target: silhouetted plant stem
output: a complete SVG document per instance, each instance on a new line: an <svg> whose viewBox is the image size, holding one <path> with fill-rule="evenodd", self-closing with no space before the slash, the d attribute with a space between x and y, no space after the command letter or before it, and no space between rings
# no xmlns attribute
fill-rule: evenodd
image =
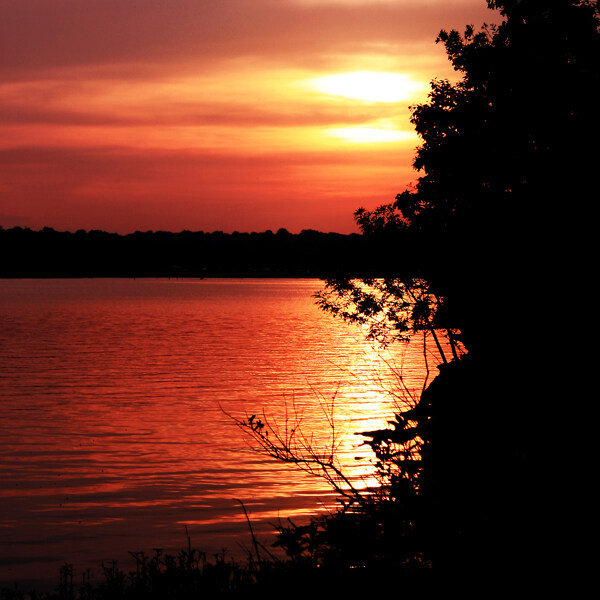
<svg viewBox="0 0 600 600"><path fill-rule="evenodd" d="M252 525L244 503L239 499L235 499L241 506L243 510L249 529L256 556L257 564L260 564L261 559L260 557L258 543L257 539L254 533Z"/></svg>

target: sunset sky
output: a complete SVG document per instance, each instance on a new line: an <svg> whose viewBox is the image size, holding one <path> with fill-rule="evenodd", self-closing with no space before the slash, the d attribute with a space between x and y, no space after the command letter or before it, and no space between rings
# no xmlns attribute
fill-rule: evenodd
<svg viewBox="0 0 600 600"><path fill-rule="evenodd" d="M126 233L138 230L261 231L283 227L294 233L306 228L347 233L356 230L352 214L357 207L371 208L390 201L417 178L410 164L419 141L409 121L409 105L425 101L433 77L456 78L436 37L438 31L496 19L483 0L1 0L0 13L0 227L53 227L60 230L95 229Z"/></svg>

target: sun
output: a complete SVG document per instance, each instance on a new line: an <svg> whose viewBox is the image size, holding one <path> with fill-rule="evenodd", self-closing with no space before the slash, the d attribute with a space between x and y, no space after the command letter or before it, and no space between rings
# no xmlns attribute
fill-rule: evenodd
<svg viewBox="0 0 600 600"><path fill-rule="evenodd" d="M381 102L390 103L408 100L412 95L422 90L422 85L404 74L372 71L355 71L324 76L315 79L311 82L316 89L328 95L360 100L368 102Z"/></svg>

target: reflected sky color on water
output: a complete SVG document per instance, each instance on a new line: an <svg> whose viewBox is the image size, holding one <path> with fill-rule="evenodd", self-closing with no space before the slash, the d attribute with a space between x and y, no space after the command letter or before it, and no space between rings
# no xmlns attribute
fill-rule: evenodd
<svg viewBox="0 0 600 600"><path fill-rule="evenodd" d="M186 526L196 547L210 554L225 548L236 555L249 542L244 515L236 498L244 501L259 537L267 541L279 517L299 519L335 506L335 498L326 483L253 452L241 431L223 411L240 418L263 411L275 422L283 423L286 408L302 416L302 430L325 442L331 432L322 411L335 394L334 413L337 433L341 435L340 459L354 478L372 482L369 455L356 432L383 426L394 411L395 398L385 390L398 390L392 367L401 370L409 387L418 390L424 382L423 345L400 346L382 355L355 329L318 310L311 295L323 285L317 280L0 280L0 583L55 579L60 565L68 561L80 568L115 559L125 566L129 551L149 551L157 546L175 551L186 546Z"/></svg>

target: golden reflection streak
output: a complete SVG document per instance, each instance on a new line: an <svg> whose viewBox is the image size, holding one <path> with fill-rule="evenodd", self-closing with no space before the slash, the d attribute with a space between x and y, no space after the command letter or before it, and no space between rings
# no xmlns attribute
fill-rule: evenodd
<svg viewBox="0 0 600 600"><path fill-rule="evenodd" d="M373 451L359 437L360 432L386 428L390 419L404 408L414 405L424 384L425 374L423 364L426 360L421 344L411 344L407 342L395 356L384 358L381 352L372 346L366 357L355 355L344 369L346 382L335 391L311 390L317 401L308 402L302 398L292 398L291 404L270 415L263 412L260 417L266 427L291 453L281 455L311 458L326 461L330 455L347 482L333 473L332 478L340 489L347 489L350 484L356 491L366 491L379 485ZM396 359L401 365L406 361L411 364L412 373L404 373L402 368L394 365ZM260 444L260 431L254 430L254 440ZM356 380L361 382L362 390L357 388Z"/></svg>

